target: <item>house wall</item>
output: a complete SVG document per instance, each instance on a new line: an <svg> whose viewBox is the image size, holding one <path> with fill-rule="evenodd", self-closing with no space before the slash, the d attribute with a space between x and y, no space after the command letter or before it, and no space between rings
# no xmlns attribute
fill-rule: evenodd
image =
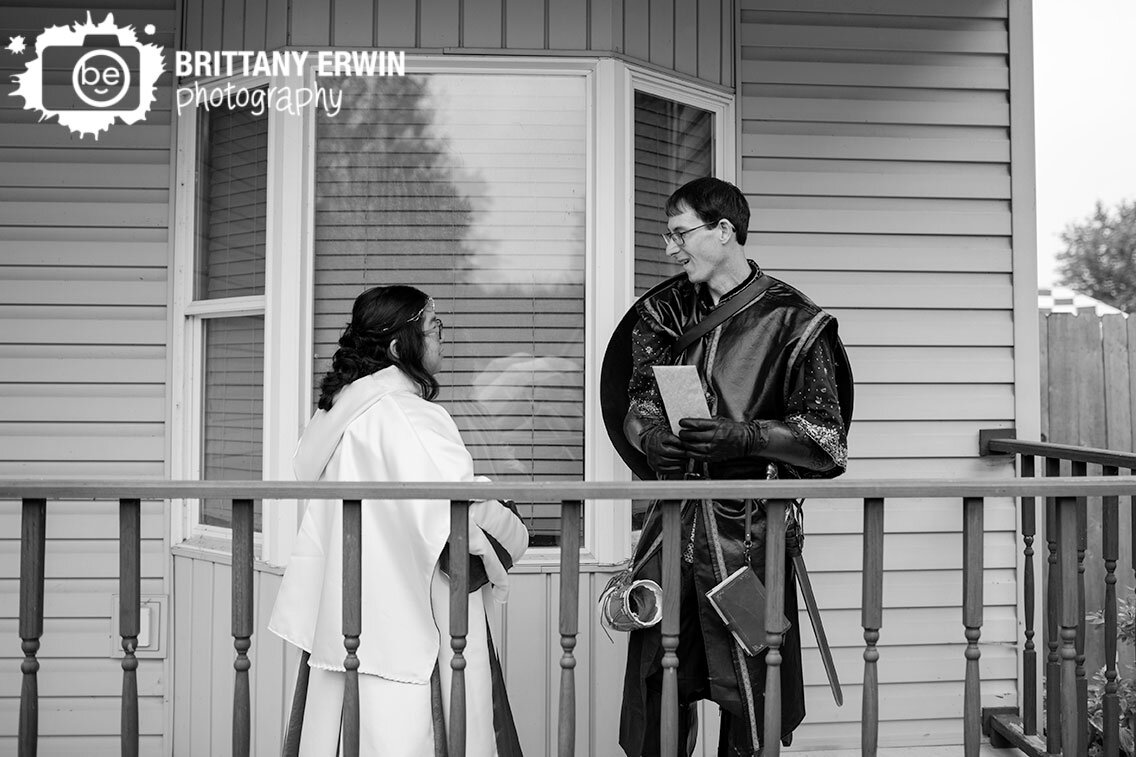
<svg viewBox="0 0 1136 757"><path fill-rule="evenodd" d="M0 478L160 478L166 475L166 366L171 154L170 89L159 87L158 102L143 124L113 127L98 139L80 139L53 121L38 123L38 114L24 109L22 98L0 98ZM40 754L118 754L122 671L113 651L120 649L112 621L118 588L118 506L85 502L53 502L48 504L44 630L40 655ZM22 656L17 633L20 503L0 502L0 686L0 753L15 754ZM168 677L165 641L156 657L141 653L138 678L142 754L166 753L164 727ZM92 0L69 7L3 3L0 18L5 37L20 34L31 44L46 27L84 21L88 10L97 22L114 3ZM142 504L142 595L168 596L168 520L162 503ZM178 18L174 0L151 0L114 13L117 24L157 25L157 43L172 47ZM3 54L0 71L7 84L32 56ZM160 635L167 630L168 617L161 617Z"/></svg>
<svg viewBox="0 0 1136 757"><path fill-rule="evenodd" d="M175 613L180 618L193 620L178 623L173 635L176 649L173 696L177 705L173 734L174 754L227 754L232 744L233 647L230 632L230 569L227 563L177 556L174 561ZM525 565L511 572L510 599L501 616L503 664L514 716L525 754L556 754L560 678L559 577L557 568ZM615 633L610 640L599 627L595 605L611 573L608 569L585 568L582 572L579 604L580 632L576 648L577 746L579 754L609 755L617 742L622 671L627 636ZM256 631L251 648L252 754L278 754L291 698L298 658L282 640L265 630L281 579L272 570L257 570L254 590Z"/></svg>
<svg viewBox="0 0 1136 757"><path fill-rule="evenodd" d="M232 706L235 680L233 640L231 634L231 568L228 560L209 560L175 556L173 563L174 614L179 620L172 634L175 649L172 695L176 704L172 730L173 755L228 755L232 747ZM265 630L280 584L278 572L258 570L254 573L254 620L256 629L249 652L250 668L251 741L250 755L280 755L286 711L294 684L298 655L290 655L283 641Z"/></svg>
<svg viewBox="0 0 1136 757"><path fill-rule="evenodd" d="M859 385L849 476L1000 477L1011 473L1005 463L976 457L978 428L1028 423L1014 403L1022 394L1022 360L1015 361L1014 280L1034 286L1017 261L1011 169L1008 4L989 0L911 5L898 0L742 2L739 33L740 182L754 208L752 243L761 265L794 283L839 317ZM171 144L169 88L160 88L158 108L145 123L82 141L20 109L17 98L0 98L0 303L0 382L0 476L144 477L166 473L166 322ZM378 46L411 50L621 55L727 86L734 84L733 5L690 2L408 3L311 2L204 0L185 4L185 48L268 49L280 46ZM883 743L958 743L962 734L961 510L957 503L909 500L889 503L881 666ZM47 609L40 678L42 751L117 752L119 669L112 658L111 597L117 585L117 520L113 506L60 502L49 507ZM143 594L174 594L176 668L145 658L139 669L144 753L226 752L233 649L228 632L228 567L178 556L169 574L166 513L159 504L143 507ZM808 556L846 690L846 706L833 708L816 653L806 653L810 715L795 745L857 744L862 640L859 625L860 512L855 503L808 503ZM556 570L534 567L518 575L505 621L506 667L526 745L553 745L558 681ZM1015 691L1015 514L1011 502L988 502L982 661L984 704L998 704ZM614 741L623 651L588 624L577 648L577 690L592 697L579 705L580 751L606 755ZM257 748L273 752L288 695L291 662L262 627L279 581L262 571L257 580L258 627L252 652ZM19 544L18 504L0 504L0 590L16 608ZM77 9L4 8L4 27L32 37L51 23L68 23L104 5L94 0ZM18 645L10 642L0 676L0 751L11 751L18 707ZM167 46L180 17L171 2L155 2L150 10L116 12L116 21L157 24ZM585 572L580 612L594 624L594 597L607 575ZM179 716L164 736L163 704L172 696ZM14 610L0 611L6 639L16 639Z"/></svg>
<svg viewBox="0 0 1136 757"><path fill-rule="evenodd" d="M856 377L856 414L850 438L850 477L1000 477L1013 475L1008 462L977 458L978 429L1036 424L1035 411L1015 408L1015 398L1032 390L1015 372L1015 281L1032 288L1035 275L1015 257L1011 140L1009 4L1003 0L922 3L818 0L742 0L739 39L740 183L754 209L750 230L754 257L768 270L798 287L837 316ZM890 500L886 516L884 611L880 642L881 744L961 743L964 665L961 602L961 501ZM862 514L857 503L816 500L806 503L807 557L846 695L844 708L834 707L816 651L805 650L808 716L794 747L858 744L863 642L860 624ZM983 706L1014 704L1018 673L1013 643L1017 637L1015 507L1009 500L991 500L985 508L985 618L980 645ZM1024 205L1032 204L1032 182L1020 188Z"/></svg>
<svg viewBox="0 0 1136 757"><path fill-rule="evenodd" d="M734 6L731 0L557 0L553 2L508 2L504 0L399 0L378 3L366 0L190 0L186 3L184 49L216 49L269 50L288 45L307 47L376 47L421 52L482 52L494 54L615 54L717 84L732 86L734 67Z"/></svg>

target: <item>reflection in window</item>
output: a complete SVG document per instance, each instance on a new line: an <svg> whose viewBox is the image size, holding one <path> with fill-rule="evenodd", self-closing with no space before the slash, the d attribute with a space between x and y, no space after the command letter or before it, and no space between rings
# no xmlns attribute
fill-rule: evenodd
<svg viewBox="0 0 1136 757"><path fill-rule="evenodd" d="M673 191L687 181L714 174L713 113L642 92L636 92L634 114L635 265L634 270L635 293L637 297L665 279L681 272L681 268L667 257L660 234L667 228L666 200ZM640 529L646 516L647 501L634 501L632 516L632 529Z"/></svg>
<svg viewBox="0 0 1136 757"><path fill-rule="evenodd" d="M371 286L399 283L415 285L432 295L447 326L440 401L455 418L479 472L495 479L581 480L583 476L586 123L585 83L582 77L440 74L385 78L349 77L334 83L344 91L343 108L334 118L320 112L317 128L315 243L315 387L327 368L355 296ZM558 505L521 505L536 546L558 541Z"/></svg>
<svg viewBox="0 0 1136 757"><path fill-rule="evenodd" d="M263 469L263 408L264 318L259 316L211 318L204 321L205 328L201 468L201 478L210 481L243 480L260 480ZM199 519L202 524L229 527L231 523L231 505L230 501L202 500ZM259 531L261 522L261 502L254 504L254 529Z"/></svg>
<svg viewBox="0 0 1136 757"><path fill-rule="evenodd" d="M195 260L195 300L264 294L268 115L254 116L247 110L218 107L199 113L197 190L198 202L198 253Z"/></svg>
<svg viewBox="0 0 1136 757"><path fill-rule="evenodd" d="M639 296L661 281L680 272L681 268L667 257L659 234L666 231L667 219L664 208L666 200L673 191L688 181L714 174L713 113L642 92L636 92L634 114L635 163L634 168L635 203L635 293Z"/></svg>
<svg viewBox="0 0 1136 757"><path fill-rule="evenodd" d="M225 308L228 298L265 295L268 123L267 113L255 116L246 109L218 107L198 112L196 192L197 204L194 264L194 300L202 326L201 398L199 468L203 480L258 480L262 478L264 315L248 315L247 309L236 315ZM200 524L230 527L230 503L205 499L198 510ZM261 507L257 501L254 512L255 528L260 531Z"/></svg>

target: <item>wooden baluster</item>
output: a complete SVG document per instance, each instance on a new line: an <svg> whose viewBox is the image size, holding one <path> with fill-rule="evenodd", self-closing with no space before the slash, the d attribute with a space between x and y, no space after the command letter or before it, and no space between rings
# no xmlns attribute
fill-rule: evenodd
<svg viewBox="0 0 1136 757"><path fill-rule="evenodd" d="M575 753L576 715L576 699L574 670L576 663L574 652L578 630L580 530L582 502L577 500L562 502L561 529L560 599L560 629L562 650L558 732L558 753L560 757L573 757Z"/></svg>
<svg viewBox="0 0 1136 757"><path fill-rule="evenodd" d="M1048 555L1048 568L1046 602L1046 623L1045 636L1047 651L1045 690L1046 751L1052 754L1060 753L1062 741L1062 724L1060 703L1061 689L1061 671L1059 651L1059 623L1061 608L1061 587L1060 564L1058 560L1058 523L1056 498L1050 497L1045 499L1046 513L1046 536ZM1060 460L1056 458L1045 458L1045 477L1060 477Z"/></svg>
<svg viewBox="0 0 1136 757"><path fill-rule="evenodd" d="M879 652L876 646L882 625L882 598L884 530L884 500L880 498L865 498L864 503L862 598L862 625L864 629L865 650L863 654L864 664L864 677L862 703L862 754L866 757L876 757L878 746L879 712L878 667Z"/></svg>
<svg viewBox="0 0 1136 757"><path fill-rule="evenodd" d="M25 657L21 665L22 678L18 736L18 757L35 757L38 745L38 687L37 674L40 667L37 655L43 630L46 500L41 498L25 498L22 503L22 529L21 538L19 632Z"/></svg>
<svg viewBox="0 0 1136 757"><path fill-rule="evenodd" d="M661 634L663 685L661 705L660 732L661 755L672 755L678 753L678 702L677 679L679 633L680 591L681 505L679 501L664 500L660 504L662 511L662 563L661 574L663 594L663 613L661 623ZM699 517L696 511L691 517Z"/></svg>
<svg viewBox="0 0 1136 757"><path fill-rule="evenodd" d="M1133 571L1136 576L1136 495L1129 495L1130 524L1134 524L1130 527L1131 537L1131 553L1134 557L1133 564ZM1136 735L1136 712L1132 712L1129 717L1129 730ZM1128 469L1128 475L1136 475L1136 469Z"/></svg>
<svg viewBox="0 0 1136 757"><path fill-rule="evenodd" d="M361 523L362 509L361 500L343 500L342 515L343 551L342 630L346 652L344 664L345 672L345 686L342 710L342 740L345 757L360 757L360 712L357 651L360 645L361 623Z"/></svg>
<svg viewBox="0 0 1136 757"><path fill-rule="evenodd" d="M140 524L140 499L124 499L119 500L120 529L119 540L120 563L119 610L119 631L124 654L121 664L123 673L121 703L120 740L122 757L137 757L139 748L138 692L136 671L138 667L136 652L140 628L141 579L140 560L141 533Z"/></svg>
<svg viewBox="0 0 1136 757"><path fill-rule="evenodd" d="M1023 655L1023 686L1024 690L1022 720L1025 735L1037 735L1037 656L1035 639L1035 573L1033 544L1036 533L1036 500L1033 496L1021 498L1021 525L1024 548L1024 621L1025 625ZM1021 474L1023 478L1032 478L1036 476L1034 456L1025 454L1021 459Z"/></svg>
<svg viewBox="0 0 1136 757"><path fill-rule="evenodd" d="M1057 497L1057 510L1060 571L1060 628L1059 632L1061 668L1060 684L1060 710L1063 717L1061 747L1062 753L1067 757L1080 754L1080 735L1078 731L1078 697L1075 676L1076 641L1078 623L1077 580L1077 548L1078 536L1077 517L1078 503L1075 497Z"/></svg>
<svg viewBox="0 0 1136 757"><path fill-rule="evenodd" d="M967 643L965 654L966 663L964 697L964 757L979 757L981 738L981 701L979 664L980 652L978 645L983 620L984 542L984 503L981 497L965 497L963 508L963 621Z"/></svg>
<svg viewBox="0 0 1136 757"><path fill-rule="evenodd" d="M1075 723L1079 737L1078 754L1087 754L1089 737L1088 708L1088 683L1085 668L1085 646L1087 630L1086 612L1085 561L1087 546L1087 497L1077 497L1077 614L1078 619L1076 642L1075 675L1078 704ZM1072 476L1083 477L1087 475L1087 464L1083 462L1073 461L1071 465Z"/></svg>
<svg viewBox="0 0 1136 757"><path fill-rule="evenodd" d="M781 649L783 630L781 620L784 616L785 570L785 500L766 500L766 563L765 567L766 603L766 625L767 637L764 730L765 741L762 754L766 757L779 757L781 745L781 670L782 658Z"/></svg>
<svg viewBox="0 0 1136 757"><path fill-rule="evenodd" d="M233 707L232 753L235 757L248 757L251 746L251 710L249 672L251 665L248 655L254 628L253 599L253 520L254 516L253 499L234 499L232 504L231 627L236 655L234 662L235 680Z"/></svg>
<svg viewBox="0 0 1136 757"><path fill-rule="evenodd" d="M468 625L469 547L469 500L452 500L450 510L450 628L452 656L451 663L452 674L450 698L448 743L451 757L464 757L466 752L466 701L465 670L467 663L463 654L467 644Z"/></svg>
<svg viewBox="0 0 1136 757"><path fill-rule="evenodd" d="M1103 716L1103 744L1105 757L1119 757L1119 711L1117 656L1117 605L1116 588L1117 578L1115 574L1119 553L1119 496L1103 496L1102 505L1102 555L1105 566L1105 590L1104 621L1106 683L1102 702ZM1104 465L1102 472L1103 476L1118 476L1118 468Z"/></svg>

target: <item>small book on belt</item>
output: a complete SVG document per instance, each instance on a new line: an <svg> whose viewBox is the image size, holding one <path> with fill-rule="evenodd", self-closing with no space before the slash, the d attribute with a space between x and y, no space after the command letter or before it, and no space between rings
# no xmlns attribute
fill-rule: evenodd
<svg viewBox="0 0 1136 757"><path fill-rule="evenodd" d="M708 600L743 651L750 656L755 656L767 648L767 633L765 619L766 590L763 584L751 567L746 565L736 571L706 593ZM787 632L791 625L783 615L781 633Z"/></svg>

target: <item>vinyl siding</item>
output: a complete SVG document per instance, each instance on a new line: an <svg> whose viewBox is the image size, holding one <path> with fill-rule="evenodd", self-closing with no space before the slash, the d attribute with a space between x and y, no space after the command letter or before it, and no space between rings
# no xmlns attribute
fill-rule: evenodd
<svg viewBox="0 0 1136 757"><path fill-rule="evenodd" d="M166 310L169 245L170 143L170 90L159 88L159 101L143 124L114 126L97 140L77 138L53 121L40 123L20 98L0 97L0 478L158 478L166 475ZM44 633L40 653L40 754L118 755L122 675L117 627L111 627L118 589L118 512L115 504L67 501L48 504ZM0 655L0 753L15 754L22 656L17 633L20 503L0 501L0 634L6 641ZM165 753L166 641L160 657L143 656L137 669L142 755ZM167 595L168 525L163 503L142 504L142 595ZM0 8L5 35L23 34L30 45L45 27L84 20L88 9L99 22L112 4L97 0L70 8L41 8L32 3ZM125 10L111 8L118 25L156 23L158 44L173 46L177 16L173 0L153 0ZM0 61L5 83L22 70L29 57L6 54ZM169 617L162 617L160 633L166 633Z"/></svg>
<svg viewBox="0 0 1136 757"><path fill-rule="evenodd" d="M235 655L231 633L231 570L228 563L178 556L173 559L174 616L181 619L173 630L173 642L178 652L174 659L172 692L175 703L172 742L174 755L228 755L232 747L232 707L235 677L233 665ZM265 630L279 588L280 576L258 570L254 575L254 632L250 651L251 755L280 754L286 709L290 705L298 656L286 654L284 642Z"/></svg>
<svg viewBox="0 0 1136 757"><path fill-rule="evenodd" d="M185 3L184 49L275 49L287 45L302 47L374 47L413 51L505 55L513 54L620 55L728 88L734 83L734 4L728 0L559 0L542 2L497 0L395 0L378 3L367 0L191 0Z"/></svg>
<svg viewBox="0 0 1136 757"><path fill-rule="evenodd" d="M230 633L230 569L227 564L180 556L174 558L175 616L184 619L175 629L174 699L178 703L173 731L173 754L227 755L231 747L233 672L233 648ZM500 643L510 701L525 754L556 754L561 650L559 646L559 579L555 568L521 566L511 574L509 603L505 605ZM610 575L609 569L581 571L580 632L576 648L577 746L580 754L609 755L617 742L621 672L625 657L626 635L616 633L610 642L599 627L595 604ZM251 650L252 754L278 754L291 697L298 656L265 628L281 582L276 574L258 571L255 575L255 626Z"/></svg>
<svg viewBox="0 0 1136 757"><path fill-rule="evenodd" d="M1000 1L933 3L742 0L739 38L740 184L751 203L750 252L769 272L790 282L838 317L857 382L856 413L850 436L849 477L1001 477L1013 474L1007 464L977 458L978 429L1015 425L1014 304L1011 210L1008 6ZM888 501L886 516L884 614L880 640L881 745L961 744L963 677L961 502L916 499ZM853 747L858 744L863 640L860 624L861 509L857 503L816 500L806 503L806 554L845 692L846 705L838 710L832 702L807 619L803 616L808 715L793 748ZM1011 643L1016 640L1016 508L1011 500L985 503L985 617L980 644L983 705L1014 702L1018 669Z"/></svg>

